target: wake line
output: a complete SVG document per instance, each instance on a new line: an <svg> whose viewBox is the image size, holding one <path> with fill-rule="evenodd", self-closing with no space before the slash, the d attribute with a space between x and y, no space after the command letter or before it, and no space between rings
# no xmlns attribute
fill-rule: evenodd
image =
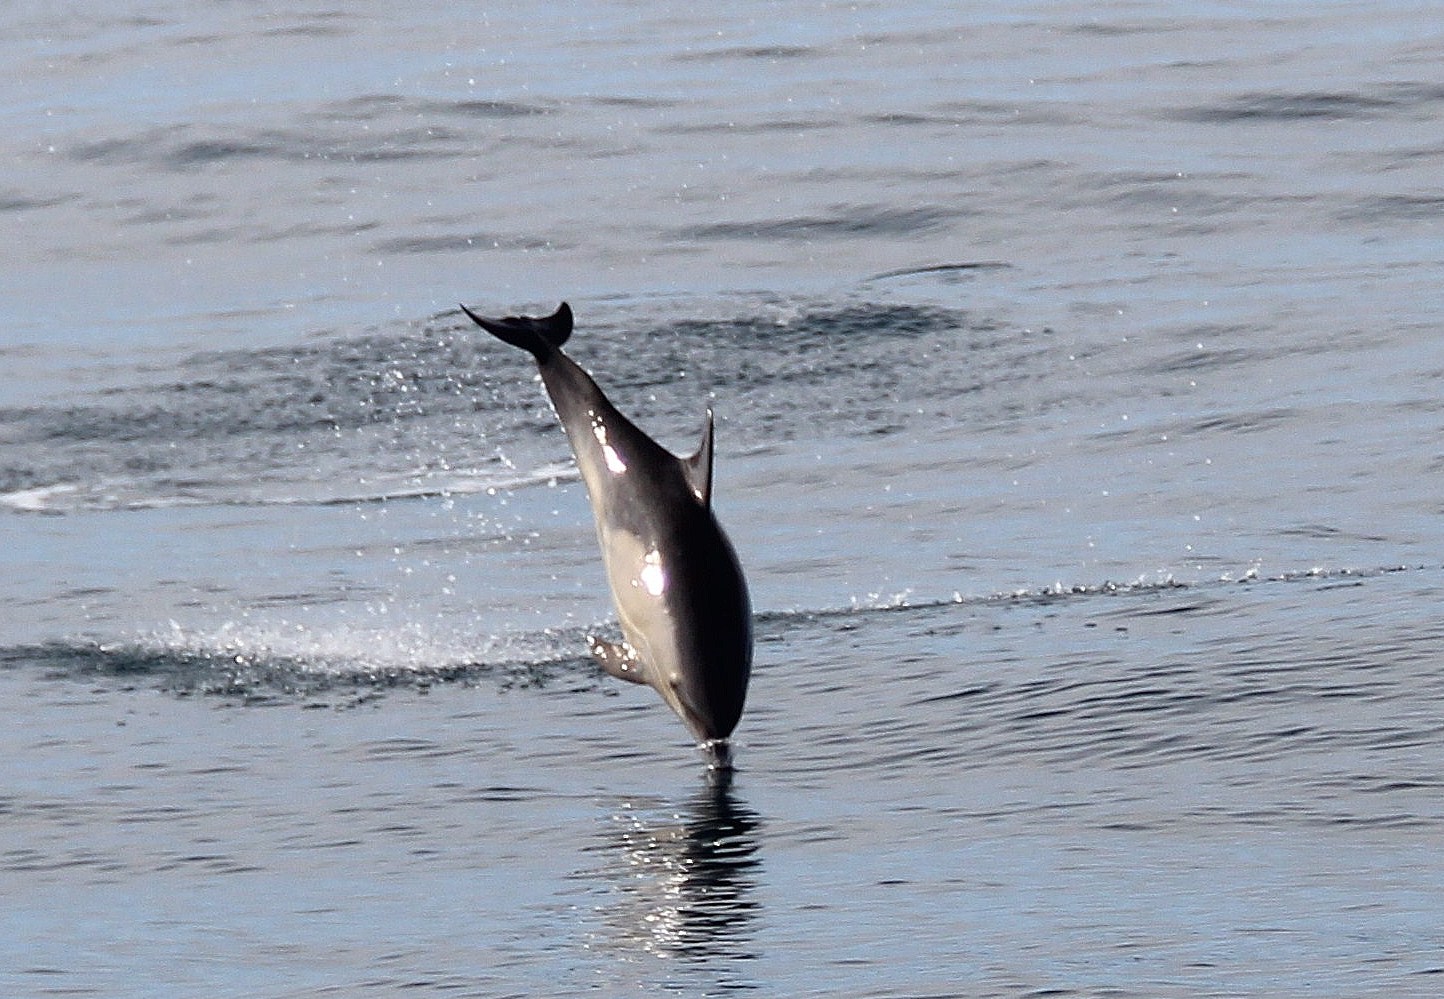
<svg viewBox="0 0 1444 999"><path fill-rule="evenodd" d="M1265 574L1250 569L1238 574L1225 573L1213 578L1183 581L1170 576L1126 582L1105 581L1095 584L1055 584L988 594L966 595L956 591L952 596L914 599L908 590L886 598L876 593L848 605L829 608L761 611L756 614L757 621L783 623L795 620L818 620L900 613L936 611L956 607L980 607L1004 605L1042 605L1074 600L1185 591L1205 592L1234 587L1352 579L1362 580L1403 573L1444 571L1444 566L1424 564L1398 564L1372 567L1313 568Z"/></svg>
<svg viewBox="0 0 1444 999"><path fill-rule="evenodd" d="M288 654L258 646L239 653L239 643L168 645L139 640L116 641L58 641L0 649L0 668L39 668L48 678L93 681L106 678L123 688L141 684L179 696L215 696L248 704L280 704L322 700L305 706L351 707L373 700L389 689L426 690L435 685L494 686L501 690L542 688L569 677L590 687L599 676L579 639L574 655L515 657L487 661L397 662L383 663L337 657Z"/></svg>
<svg viewBox="0 0 1444 999"><path fill-rule="evenodd" d="M224 485L216 485L216 495L145 492L144 483L105 482L88 485L76 483L58 483L0 493L0 507L21 514L60 515L83 512L101 512L208 507L315 507L369 505L398 501L478 495L484 493L521 489L556 482L580 480L580 473L570 461L542 465L532 470L504 475L455 476L431 481L404 482L367 489L321 493L311 496L279 491L273 495L224 494Z"/></svg>
<svg viewBox="0 0 1444 999"><path fill-rule="evenodd" d="M435 686L493 687L499 691L552 688L563 683L573 692L604 691L602 670L587 652L586 634L616 630L614 621L499 636L454 636L448 641L402 629L382 633L310 632L280 634L228 624L208 633L172 632L113 641L65 640L0 648L0 668L36 669L53 680L109 681L122 690L139 684L181 696L214 696L244 704L297 704L304 707L350 707L374 701L390 690L425 691ZM1167 577L1123 583L1061 584L982 595L916 599L907 593L832 608L759 611L756 617L762 643L820 623L834 625L897 614L942 616L960 609L1035 607L1108 598L1142 598L1163 594L1205 593L1312 583L1362 582L1395 575L1444 571L1444 565L1403 564L1369 567L1311 568L1264 575L1251 571L1186 582ZM770 656L762 668L786 668ZM482 649L480 654L462 651L463 646Z"/></svg>

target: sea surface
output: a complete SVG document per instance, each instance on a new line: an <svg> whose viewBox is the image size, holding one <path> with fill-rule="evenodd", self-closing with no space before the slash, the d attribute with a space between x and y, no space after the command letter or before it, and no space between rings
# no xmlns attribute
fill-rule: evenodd
<svg viewBox="0 0 1444 999"><path fill-rule="evenodd" d="M1444 993L1444 25L1436 3L915 2L459 4L123 0L101 5L10 3L0 8L0 711L0 995L132 997L603 996L1434 996ZM566 299L579 319L569 350L638 424L680 453L694 448L708 406L717 412L716 507L748 571L758 650L732 781L710 780L684 729L651 690L612 683L586 656L586 635L615 631L584 491L528 358L474 329L459 312L549 312Z"/></svg>

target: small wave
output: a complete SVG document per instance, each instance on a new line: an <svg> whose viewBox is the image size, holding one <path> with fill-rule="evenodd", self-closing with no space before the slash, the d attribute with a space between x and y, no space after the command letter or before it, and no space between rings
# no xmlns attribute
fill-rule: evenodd
<svg viewBox="0 0 1444 999"><path fill-rule="evenodd" d="M315 117L333 121L353 121L371 123L392 119L399 121L429 120L437 116L451 116L468 119L501 119L524 118L557 113L557 107L547 103L468 99L450 101L416 98L399 94L376 93L349 98L315 111Z"/></svg>
<svg viewBox="0 0 1444 999"><path fill-rule="evenodd" d="M816 54L816 50L811 46L779 45L761 46L740 46L711 48L698 51L686 51L674 57L679 62L753 60L772 62L780 60L806 58Z"/></svg>
<svg viewBox="0 0 1444 999"><path fill-rule="evenodd" d="M931 206L904 209L875 205L837 206L830 214L767 219L741 222L720 222L688 227L676 232L677 238L689 241L725 239L760 240L784 239L805 240L870 236L906 236L939 229L953 221L962 213L957 210Z"/></svg>
<svg viewBox="0 0 1444 999"><path fill-rule="evenodd" d="M349 483L330 481L296 481L272 484L250 493L233 482L189 483L184 490L169 490L165 482L110 480L90 484L58 483L0 493L0 507L19 513L57 515L80 512L177 508L199 506L317 506L362 505L403 500L480 494L580 479L579 472L571 462L556 462L525 470L425 473Z"/></svg>
<svg viewBox="0 0 1444 999"><path fill-rule="evenodd" d="M1013 265L998 261L971 261L967 262L934 264L900 268L874 274L864 279L863 284L904 277L935 275L954 275L969 272L1008 269Z"/></svg>
<svg viewBox="0 0 1444 999"><path fill-rule="evenodd" d="M1290 93L1252 93L1240 95L1221 104L1180 110L1173 115L1180 120L1216 124L1228 124L1251 121L1288 122L1324 118L1332 120L1370 118L1389 113L1409 110L1421 104L1440 99L1436 91L1418 88L1394 88L1371 93L1319 91Z"/></svg>
<svg viewBox="0 0 1444 999"><path fill-rule="evenodd" d="M523 251L568 249L568 245L553 239L510 235L498 232L472 231L403 236L379 241L373 246L377 253L386 254L473 252L483 249L501 249Z"/></svg>
<svg viewBox="0 0 1444 999"><path fill-rule="evenodd" d="M1444 209L1444 196L1432 193L1416 193L1371 196L1359 200L1352 206L1337 213L1342 220L1379 223L1402 222L1422 222L1435 223Z"/></svg>

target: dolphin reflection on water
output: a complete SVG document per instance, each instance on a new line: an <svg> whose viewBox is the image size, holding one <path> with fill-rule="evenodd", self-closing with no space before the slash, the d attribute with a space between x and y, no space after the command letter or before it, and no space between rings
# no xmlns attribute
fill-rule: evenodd
<svg viewBox="0 0 1444 999"><path fill-rule="evenodd" d="M597 941L600 946L631 958L640 950L662 957L676 957L712 962L755 958L756 920L762 904L755 896L762 867L759 838L760 816L725 787L708 786L683 803L645 797L621 800L611 812L596 844L585 848L601 857L598 867L578 874L604 890L603 900L598 906L607 930Z"/></svg>
<svg viewBox="0 0 1444 999"><path fill-rule="evenodd" d="M713 419L709 409L700 446L691 457L679 458L647 436L610 403L592 378L560 349L573 330L572 310L564 302L552 316L486 319L461 306L466 315L489 333L532 354L549 397L568 438L588 492L608 582L624 640L618 644L589 636L590 649L608 675L653 687L684 722L707 755L712 770L731 770L730 738L743 710L750 673L753 646L749 592L735 552L712 512Z"/></svg>

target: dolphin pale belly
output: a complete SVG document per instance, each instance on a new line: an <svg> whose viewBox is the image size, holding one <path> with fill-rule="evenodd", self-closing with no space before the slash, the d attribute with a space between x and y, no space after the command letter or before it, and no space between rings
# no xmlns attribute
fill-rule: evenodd
<svg viewBox="0 0 1444 999"><path fill-rule="evenodd" d="M609 675L654 687L709 752L715 765L729 765L728 740L743 711L752 658L751 608L746 583L734 550L711 510L713 421L709 409L700 447L691 457L679 458L652 440L612 406L592 378L560 349L572 331L572 312L564 302L552 316L485 319L461 307L474 322L500 339L531 353L574 453L590 498L608 582L624 639L620 644L589 637L590 649Z"/></svg>

